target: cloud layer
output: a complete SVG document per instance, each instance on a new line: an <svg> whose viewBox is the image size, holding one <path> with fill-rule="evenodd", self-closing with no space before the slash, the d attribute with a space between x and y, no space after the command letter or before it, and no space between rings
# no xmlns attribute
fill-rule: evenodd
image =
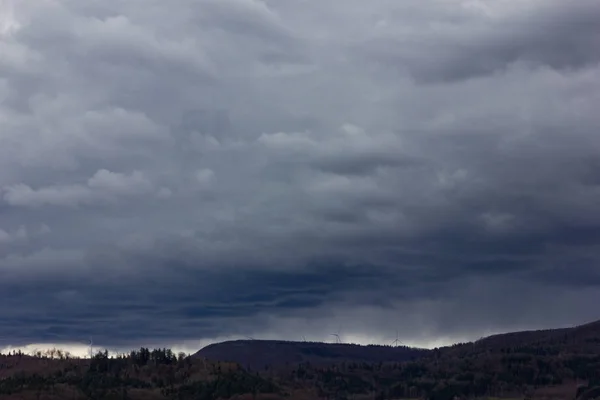
<svg viewBox="0 0 600 400"><path fill-rule="evenodd" d="M391 0L325 2L234 0L179 1L176 6L157 0L137 1L7 0L0 2L0 298L0 339L11 345L64 341L84 341L90 336L110 347L152 343L172 344L240 335L323 340L339 328L348 341L381 342L394 339L396 328L408 344L471 339L497 331L571 324L597 318L599 273L600 203L600 52L600 7L595 0L579 0L575 6L558 0L531 1Z"/></svg>

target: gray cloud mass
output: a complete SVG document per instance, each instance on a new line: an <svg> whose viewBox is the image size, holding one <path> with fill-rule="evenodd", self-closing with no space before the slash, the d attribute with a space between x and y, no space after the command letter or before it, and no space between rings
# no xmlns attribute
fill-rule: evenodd
<svg viewBox="0 0 600 400"><path fill-rule="evenodd" d="M404 342L416 344L474 339L491 332L568 325L598 318L595 305L600 301L600 113L600 5L595 0L579 0L576 5L555 0L351 1L322 2L253 0L147 1L3 0L0 5L0 340L12 345L83 340L92 335L99 344L125 347L148 343L170 344L242 336L324 340L341 325L345 340L384 342L399 330Z"/></svg>

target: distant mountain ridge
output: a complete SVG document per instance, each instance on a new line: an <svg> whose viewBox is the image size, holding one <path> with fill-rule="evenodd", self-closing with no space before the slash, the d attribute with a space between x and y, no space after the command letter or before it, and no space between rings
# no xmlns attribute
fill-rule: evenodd
<svg viewBox="0 0 600 400"><path fill-rule="evenodd" d="M287 364L296 364L308 362L312 364L329 364L343 362L363 362L367 363L390 362L403 362L418 359L430 353L431 350L400 346L396 347L379 345L367 345L313 342L300 342L276 340L234 340L208 345L193 355L194 358L202 357L211 360L224 360L237 363L243 366L258 369L266 367L281 367Z"/></svg>
<svg viewBox="0 0 600 400"><path fill-rule="evenodd" d="M574 354L600 354L600 320L572 327L564 328L533 330L512 332L492 335L478 340L474 342L460 344L439 349L444 355L454 355L457 351L464 354L476 352L498 352L508 348L513 348L524 347L546 349L556 352Z"/></svg>
<svg viewBox="0 0 600 400"><path fill-rule="evenodd" d="M523 331L492 335L473 342L464 343L433 349L410 348L405 346L365 345L315 342L300 342L277 340L237 340L211 344L203 348L191 357L196 358L205 358L212 361L237 363L244 367L259 369L267 367L274 368L308 362L315 365L322 364L332 364L342 362L371 363L406 362L431 357L450 357L481 353L498 353L507 348L524 347L546 349L543 351L566 352L573 354L600 354L600 320L568 328Z"/></svg>
<svg viewBox="0 0 600 400"><path fill-rule="evenodd" d="M51 358L59 355L0 355L0 399L5 400L86 400L95 399L168 400L172 399L215 400L274 400L389 399L472 400L484 398L546 400L591 400L600 396L600 321L569 328L551 329L494 335L477 341L430 350L402 347L265 340L242 340L217 343L206 347L191 357L177 356L169 349L141 349L122 356L110 359L107 353L99 352L91 359Z"/></svg>

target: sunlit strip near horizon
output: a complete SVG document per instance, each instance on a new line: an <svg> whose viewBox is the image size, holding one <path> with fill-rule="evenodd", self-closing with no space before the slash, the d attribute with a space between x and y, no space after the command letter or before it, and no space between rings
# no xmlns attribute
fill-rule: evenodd
<svg viewBox="0 0 600 400"><path fill-rule="evenodd" d="M108 351L110 357L126 354L141 347L156 348L170 348L175 354L182 353L188 355L193 354L208 345L231 340L252 340L248 338L259 340L290 340L274 334L246 336L227 336L210 339L194 340L171 343L141 344L137 347L116 347L99 345L93 347L93 353ZM69 353L72 357L81 358L89 358L90 352L90 345L82 342L36 343L20 346L13 346L4 342L0 338L0 354L7 354L20 351L25 354L32 355L38 352L45 353L50 350L54 349ZM346 335L340 335L342 343L365 345L373 344L378 345L391 345L395 338L381 337L376 338L367 336L350 334ZM435 340L423 341L404 341L400 340L402 345L421 348L431 349L468 341L467 339L455 340L448 338L440 338ZM335 339L328 337L321 337L305 336L306 341L329 343L334 343Z"/></svg>

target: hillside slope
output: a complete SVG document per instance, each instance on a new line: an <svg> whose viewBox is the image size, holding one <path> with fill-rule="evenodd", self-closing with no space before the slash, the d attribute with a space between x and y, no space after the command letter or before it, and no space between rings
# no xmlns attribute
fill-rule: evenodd
<svg viewBox="0 0 600 400"><path fill-rule="evenodd" d="M428 354L429 350L401 346L397 347L385 346L364 346L353 344L337 344L313 342L302 342L263 340L238 340L212 344L205 347L191 357L204 358L214 361L234 362L253 369L273 368L301 363L322 364L329 364L343 362L369 363L390 362L403 362L421 358Z"/></svg>
<svg viewBox="0 0 600 400"><path fill-rule="evenodd" d="M476 341L431 350L405 347L380 346L376 345L364 346L352 344L342 344L264 340L243 340L229 341L208 345L196 353L192 357L224 362L234 362L253 369L275 368L287 365L295 365L308 362L315 365L343 362L371 363L386 362L402 362L432 357L446 357L465 356L484 353L500 353L508 349L527 348L533 352L538 351L556 354L600 354L600 321L567 328L513 332L494 335Z"/></svg>
<svg viewBox="0 0 600 400"><path fill-rule="evenodd" d="M117 358L108 358L108 353L99 353L91 360L39 357L22 355L0 356L0 398L10 400L56 400L63 399L86 400L171 400L175 399L206 400L220 399L241 400L321 400L344 399L364 400L383 399L428 399L435 400L508 398L541 400L590 399L600 394L600 321L572 328L495 335L472 343L431 350L424 350L401 347L270 341L233 341L208 346L193 357L176 357L170 349L142 349ZM250 361L254 368L249 371L236 363L205 360L209 357ZM399 362L412 357L413 361Z"/></svg>
<svg viewBox="0 0 600 400"><path fill-rule="evenodd" d="M463 356L484 353L499 353L504 352L508 349L521 349L521 351L544 352L551 354L576 354L585 355L600 354L600 320L589 323L568 328L524 331L493 335L476 341L437 349L435 353L450 356L459 355Z"/></svg>

